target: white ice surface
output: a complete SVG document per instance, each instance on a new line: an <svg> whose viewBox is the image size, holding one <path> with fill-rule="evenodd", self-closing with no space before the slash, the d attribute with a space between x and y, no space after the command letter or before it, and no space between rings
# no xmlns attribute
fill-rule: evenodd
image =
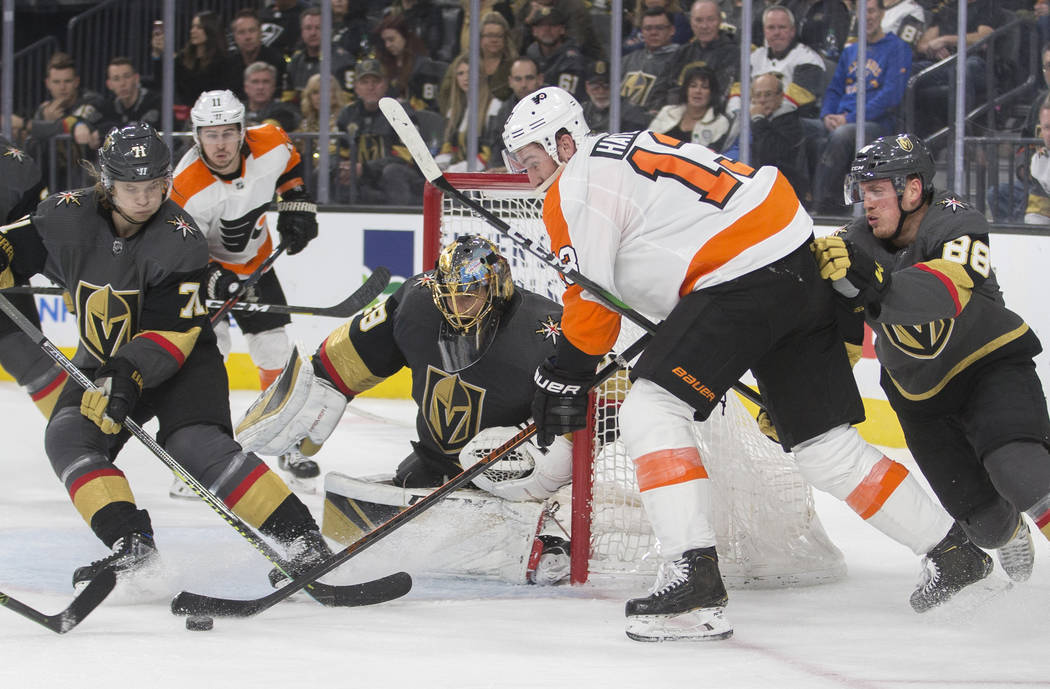
<svg viewBox="0 0 1050 689"><path fill-rule="evenodd" d="M268 563L203 503L168 499L169 472L133 439L119 458L141 506L150 510L168 576L148 602L128 602L119 589L76 629L61 637L7 610L0 610L0 689L58 687L65 689L336 687L341 688L434 687L554 687L593 688L678 687L812 689L839 687L862 689L1049 687L1050 547L1038 536L1034 579L979 607L915 615L906 602L918 576L918 558L865 525L836 500L818 494L818 510L828 533L844 552L850 573L842 583L807 589L731 592L729 615L737 631L732 640L702 644L639 644L623 634L623 599L644 592L644 584L540 588L416 575L414 590L401 600L368 608L326 609L307 598L286 601L249 620L217 619L212 632L190 632L167 609L171 595L184 588L204 593L250 597L266 594ZM43 420L14 384L0 383L5 491L0 503L0 590L48 613L60 611L72 597L69 579L73 569L105 553L79 517L49 466L42 447ZM359 475L389 471L407 454L413 429L348 413L320 457L324 469ZM419 572L410 554L384 551L381 543L334 573L337 581L359 580L404 568ZM406 402L363 399L354 406L408 423L413 411ZM255 395L235 393L235 418ZM303 496L319 519L321 496Z"/></svg>

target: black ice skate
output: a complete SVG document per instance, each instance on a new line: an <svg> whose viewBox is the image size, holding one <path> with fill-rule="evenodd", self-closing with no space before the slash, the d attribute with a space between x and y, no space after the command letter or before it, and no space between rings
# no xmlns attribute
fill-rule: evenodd
<svg viewBox="0 0 1050 689"><path fill-rule="evenodd" d="M297 576L308 571L320 562L333 554L319 531L311 531L301 535L288 544L286 550L286 558L293 576ZM268 575L271 584L274 588L278 588L288 581L280 569L274 567Z"/></svg>
<svg viewBox="0 0 1050 689"><path fill-rule="evenodd" d="M691 640L716 640L731 637L734 631L725 614L728 596L719 572L715 547L688 550L678 560L662 563L653 591L648 597L629 600L626 605L626 633L629 638L639 641Z"/></svg>
<svg viewBox="0 0 1050 689"><path fill-rule="evenodd" d="M320 473L319 465L313 460L304 456L297 448L280 456L278 460L278 465L281 470L287 472L296 479L310 479L318 477Z"/></svg>
<svg viewBox="0 0 1050 689"><path fill-rule="evenodd" d="M78 590L83 587L100 572L110 566L120 579L130 574L152 569L159 563L159 556L152 535L140 532L134 532L119 539L114 543L111 554L88 565L77 568L73 575L73 585Z"/></svg>
<svg viewBox="0 0 1050 689"><path fill-rule="evenodd" d="M997 557L1001 566L1012 581L1023 582L1029 579L1033 570L1035 552L1029 528L1023 517L1020 517L1018 526L1012 538L1003 546L997 549Z"/></svg>
<svg viewBox="0 0 1050 689"><path fill-rule="evenodd" d="M527 583L539 585L553 585L567 578L570 572L570 565L569 542L561 537L545 534L537 536L534 551L538 548L539 552L534 564L531 557L526 574Z"/></svg>
<svg viewBox="0 0 1050 689"><path fill-rule="evenodd" d="M922 577L918 587L910 597L910 602L914 610L920 613L925 612L947 601L961 590L987 577L993 569L993 563L991 557L969 541L959 525L955 524L942 541L929 551L922 561L923 567Z"/></svg>

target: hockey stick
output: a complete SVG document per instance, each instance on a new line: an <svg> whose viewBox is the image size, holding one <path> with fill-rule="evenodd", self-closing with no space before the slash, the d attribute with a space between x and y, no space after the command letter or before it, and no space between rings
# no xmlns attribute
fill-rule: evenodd
<svg viewBox="0 0 1050 689"><path fill-rule="evenodd" d="M654 334L658 325L634 310L609 291L572 268L563 264L556 255L512 227L481 204L454 187L442 173L421 136L401 105L396 99L386 97L380 100L379 106L387 120L397 132L422 173L430 183L453 196L502 233L573 283L578 284L608 308L619 313L638 325L649 334ZM761 408L765 406L759 393L749 386L736 382L732 387L750 401Z"/></svg>
<svg viewBox="0 0 1050 689"><path fill-rule="evenodd" d="M253 616L268 609L346 562L435 505L456 490L464 486L509 452L523 443L536 433L535 423L530 425L476 463L386 521L331 557L272 593L257 599L231 599L211 597L184 591L176 596L172 603L172 613L177 614L244 617ZM600 385L641 352L652 335L646 334L598 372L594 385Z"/></svg>
<svg viewBox="0 0 1050 689"><path fill-rule="evenodd" d="M123 423L124 428L137 438L181 480L192 488L196 494L283 573L292 579L290 564L262 539L220 499L190 473L132 418L128 417ZM325 606L343 606L375 603L399 597L411 589L411 580L407 573L401 572L383 578L349 587L333 586L317 582L308 587L308 593ZM70 377L86 390L96 389L95 384L4 296L0 294L0 309L14 321L26 335L68 373Z"/></svg>
<svg viewBox="0 0 1050 689"><path fill-rule="evenodd" d="M74 628L104 600L113 589L116 583L116 576L111 568L106 568L93 577L66 609L53 615L47 615L13 598L7 594L0 592L0 605L57 633L63 634Z"/></svg>
<svg viewBox="0 0 1050 689"><path fill-rule="evenodd" d="M229 310L233 312L262 312L295 315L305 315L347 318L355 314L366 306L386 288L390 278L389 270L381 266L376 268L365 282L353 293L341 302L328 307L302 306L248 302L239 302L232 305ZM0 290L4 294L30 294L59 296L65 293L65 288L54 286L40 286L26 285ZM225 302L217 300L206 300L205 306L210 309L219 309Z"/></svg>
<svg viewBox="0 0 1050 689"><path fill-rule="evenodd" d="M277 259L289 246L282 240L277 247L265 261L242 282L238 282L239 289L220 306L216 312L211 315L210 319L213 325L221 321L236 303L240 301L243 295L247 294L248 290L256 284Z"/></svg>

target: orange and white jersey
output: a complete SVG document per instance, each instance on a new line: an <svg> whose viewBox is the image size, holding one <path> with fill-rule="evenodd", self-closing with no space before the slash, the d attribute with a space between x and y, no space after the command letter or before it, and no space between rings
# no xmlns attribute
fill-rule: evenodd
<svg viewBox="0 0 1050 689"><path fill-rule="evenodd" d="M236 176L219 176L207 167L195 147L184 155L175 171L172 199L190 213L207 238L211 257L228 269L243 275L251 274L272 252L273 248L265 213L276 194L280 195L290 189L303 186L301 157L282 128L270 124L247 128L245 141L249 150L248 156L242 155L241 169Z"/></svg>
<svg viewBox="0 0 1050 689"><path fill-rule="evenodd" d="M547 192L542 213L554 253L567 264L612 293L635 310L659 321L666 317L682 297L692 291L727 282L783 258L810 239L814 224L784 176L772 166L754 169L700 146L648 131L587 137ZM563 331L572 344L589 354L604 354L613 346L619 330L620 318L573 285L564 293Z"/></svg>

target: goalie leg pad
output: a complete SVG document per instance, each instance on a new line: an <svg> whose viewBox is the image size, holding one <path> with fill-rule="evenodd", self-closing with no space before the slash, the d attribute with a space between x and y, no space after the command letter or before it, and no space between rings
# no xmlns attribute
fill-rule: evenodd
<svg viewBox="0 0 1050 689"><path fill-rule="evenodd" d="M279 378L250 406L236 428L237 437L245 449L266 455L280 455L289 451L305 438L317 445L322 444L331 434L340 420L347 403L346 397L325 381L316 377L310 362L295 347Z"/></svg>
<svg viewBox="0 0 1050 689"><path fill-rule="evenodd" d="M792 448L803 477L815 487L843 500L863 519L883 533L908 547L918 555L924 555L944 537L954 520L932 499L904 466L885 457L880 451L864 442L853 426L842 425Z"/></svg>
<svg viewBox="0 0 1050 689"><path fill-rule="evenodd" d="M545 500L570 481L572 476L572 444L562 436L556 436L554 442L543 451L530 440L524 443L505 455L472 482L478 487L501 498L514 501L533 500ZM459 458L461 466L466 469L480 461L519 432L517 427L492 427L483 430L470 440L460 453Z"/></svg>

